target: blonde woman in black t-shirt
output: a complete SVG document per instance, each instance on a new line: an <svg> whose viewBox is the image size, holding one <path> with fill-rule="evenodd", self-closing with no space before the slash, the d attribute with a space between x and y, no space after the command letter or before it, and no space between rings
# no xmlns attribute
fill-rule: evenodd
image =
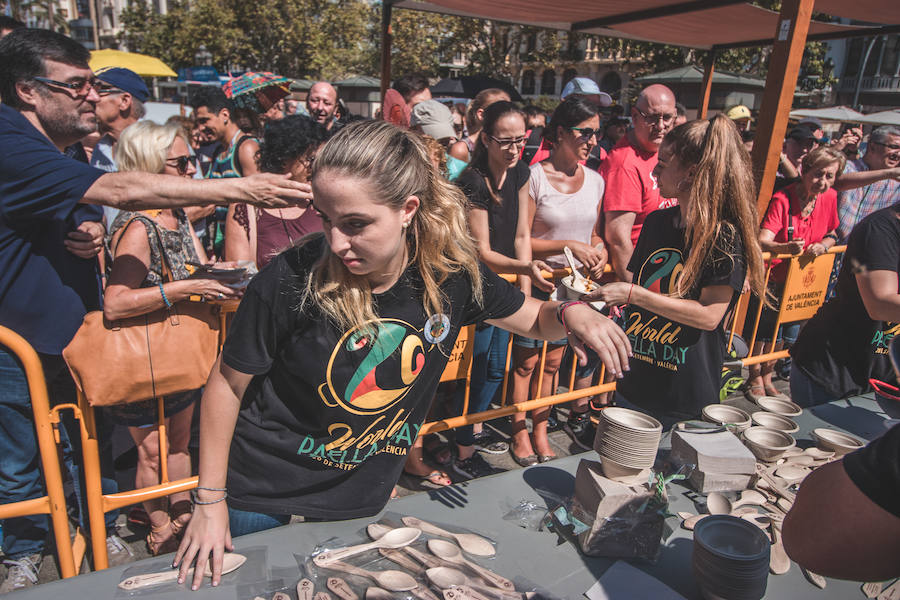
<svg viewBox="0 0 900 600"><path fill-rule="evenodd" d="M733 123L722 114L707 120L690 121L670 131L661 145L654 174L662 197L677 198L680 206L655 211L648 216L628 267L626 282L609 283L588 296L615 305L627 304L624 314L626 332L633 343L632 369L618 385L617 402L630 403L655 415L666 424L698 415L703 405L718 402L719 383L726 342L722 321L739 296L746 276L754 293L763 295L763 264L757 232L756 196L749 156Z"/></svg>
<svg viewBox="0 0 900 600"><path fill-rule="evenodd" d="M223 550L232 548L231 537L288 523L292 514L320 520L336 520L374 515L386 504L425 416L461 327L481 320L533 338L557 339L567 334L584 360L583 343L596 350L611 372L622 374L628 357L627 337L614 323L582 304L542 302L525 296L479 263L475 243L467 232L462 193L434 170L423 143L414 135L382 121L363 121L346 127L320 149L312 169L313 205L322 218L323 230L277 256L249 285L233 321L218 364L213 369L204 392L201 409L199 478L193 517L175 559L181 583L195 559L202 565L212 558L213 586L220 581ZM197 568L191 589L199 588L203 569Z"/></svg>

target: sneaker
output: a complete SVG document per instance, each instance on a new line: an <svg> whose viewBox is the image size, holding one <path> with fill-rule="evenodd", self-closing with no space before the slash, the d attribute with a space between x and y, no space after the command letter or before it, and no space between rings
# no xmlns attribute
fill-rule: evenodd
<svg viewBox="0 0 900 600"><path fill-rule="evenodd" d="M131 562L135 560L133 552L127 544L117 533L113 533L106 538L106 545L108 557L108 563L110 567L119 566Z"/></svg>
<svg viewBox="0 0 900 600"><path fill-rule="evenodd" d="M0 594L5 594L10 592L27 588L36 585L38 581L38 575L42 561L42 554L34 554L30 555L26 555L16 560L9 559L5 560L1 563L9 568L5 579L0 586Z"/></svg>
<svg viewBox="0 0 900 600"><path fill-rule="evenodd" d="M491 432L483 430L473 436L473 445L476 450L495 455L503 454L508 451L510 445L506 442L501 440L497 440Z"/></svg>
<svg viewBox="0 0 900 600"><path fill-rule="evenodd" d="M588 411L580 413L571 412L563 428L577 446L586 451L592 450L595 434L595 429L592 423Z"/></svg>
<svg viewBox="0 0 900 600"><path fill-rule="evenodd" d="M495 471L477 452L469 458L464 460L456 459L453 463L452 467L455 472L469 479L474 479L494 474Z"/></svg>

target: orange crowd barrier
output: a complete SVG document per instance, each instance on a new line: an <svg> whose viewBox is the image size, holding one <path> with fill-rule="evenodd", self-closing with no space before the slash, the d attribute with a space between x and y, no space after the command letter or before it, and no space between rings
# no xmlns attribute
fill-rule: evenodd
<svg viewBox="0 0 900 600"><path fill-rule="evenodd" d="M10 329L0 326L0 344L17 356L23 366L27 380L43 474L47 494L37 498L0 505L0 519L6 519L44 514L49 515L55 541L59 571L63 579L79 574L75 564L80 564L83 552L76 562L69 527L58 449L51 420L51 410L43 368L37 353L25 339ZM105 549L105 534L100 537Z"/></svg>

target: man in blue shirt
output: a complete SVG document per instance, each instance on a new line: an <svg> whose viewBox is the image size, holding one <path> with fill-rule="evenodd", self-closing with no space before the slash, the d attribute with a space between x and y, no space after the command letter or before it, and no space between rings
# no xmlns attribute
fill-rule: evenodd
<svg viewBox="0 0 900 600"><path fill-rule="evenodd" d="M62 151L96 129L97 82L88 66L89 52L72 39L47 30L19 29L0 40L0 265L0 324L21 334L41 356L52 402L70 401L74 386L60 354L78 329L87 311L99 308L100 299L94 262L77 254L88 254L94 242L81 236L69 237L85 222L96 219L98 204L130 209L167 208L207 203L247 202L266 207L281 207L312 199L309 187L279 175L261 174L239 180L197 181L173 176L142 173L107 173L66 156ZM38 497L44 493L26 378L18 361L6 348L0 350L0 504ZM46 516L4 520L3 531L8 575L0 587L0 594L35 584L48 529ZM111 538L107 545L115 554L119 540Z"/></svg>

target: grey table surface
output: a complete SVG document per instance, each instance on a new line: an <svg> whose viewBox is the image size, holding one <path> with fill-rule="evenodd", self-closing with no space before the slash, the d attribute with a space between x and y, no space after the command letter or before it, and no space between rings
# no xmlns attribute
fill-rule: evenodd
<svg viewBox="0 0 900 600"><path fill-rule="evenodd" d="M411 515L454 529L481 533L497 542L497 557L479 562L514 581L520 591L539 587L559 598L580 598L615 560L588 557L550 531L528 529L504 517L523 502L531 502L542 509L573 493L575 472L580 460L598 458L591 452L492 476L433 492L416 494L392 501L378 517L330 523L300 523L235 539L235 550L248 556L248 562L241 569L224 577L218 589L207 584L194 594L185 586L165 585L129 595L117 588L118 582L133 574L163 570L172 557L151 559L42 585L11 595L22 600L73 598L97 600L135 598L160 599L181 598L252 599L258 595L268 600L278 589L289 588L291 598L296 598L295 586L299 578L307 574L308 555L321 544L333 546L366 542L365 526L378 519L398 522L400 516ZM795 436L800 446L811 446L810 430L817 427L836 427L869 441L881 435L900 417L900 402L876 401L869 395L808 409L796 419L801 429ZM655 563L632 561L633 565L662 581L689 600L701 597L691 575L692 533L681 529L675 516L667 521L674 532L667 538ZM787 575L769 577L766 599L842 599L863 598L859 583L829 579L824 591L807 582L795 563ZM670 511L700 512L693 500L704 498L675 484L670 487ZM347 580L358 584L362 581L349 576ZM323 578L317 590L325 591Z"/></svg>

